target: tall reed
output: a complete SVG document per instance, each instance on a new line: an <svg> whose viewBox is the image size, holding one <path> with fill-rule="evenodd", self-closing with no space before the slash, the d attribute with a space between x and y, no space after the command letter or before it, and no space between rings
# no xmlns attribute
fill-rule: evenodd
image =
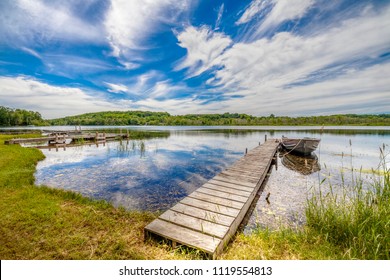
<svg viewBox="0 0 390 280"><path fill-rule="evenodd" d="M353 187L343 185L342 192L335 191L333 186L329 183L329 190L325 190L323 181L320 186L321 190L308 199L308 205L306 211L307 225L309 230L316 234L323 236L329 242L335 245L342 250L342 256L347 259L390 259L390 171L386 163L385 145L380 149L381 159L380 172L383 176L375 177L374 182L367 185L358 177L353 174Z"/></svg>

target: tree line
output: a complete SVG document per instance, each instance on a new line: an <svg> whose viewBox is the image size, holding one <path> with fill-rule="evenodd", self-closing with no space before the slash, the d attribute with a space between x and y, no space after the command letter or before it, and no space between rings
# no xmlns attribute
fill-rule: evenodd
<svg viewBox="0 0 390 280"><path fill-rule="evenodd" d="M21 109L16 109L0 106L0 126L57 125L160 125L165 126L170 125L175 126L186 125L190 126L211 125L242 126L246 125L251 126L256 125L263 126L309 126L313 125L318 126L337 125L335 126L346 125L379 126L390 126L390 114L380 114L376 115L370 114L361 115L353 114L343 114L324 116L313 116L297 117L279 116L271 115L258 117L246 114L233 113L213 114L198 114L172 115L166 112L134 111L112 111L91 113L48 120L43 119L40 113Z"/></svg>
<svg viewBox="0 0 390 280"><path fill-rule="evenodd" d="M19 126L40 125L44 125L48 123L44 120L39 112L30 111L21 109L14 109L2 106L0 106L0 126Z"/></svg>
<svg viewBox="0 0 390 280"><path fill-rule="evenodd" d="M90 113L74 116L50 120L47 121L53 125L166 125L187 125L191 126L206 125L261 125L283 126L308 125L339 125L390 126L390 114L366 115L344 114L325 116L311 116L299 117L277 116L274 115L257 117L246 114L233 113L213 114L199 114L171 115L166 112L134 111L111 111L107 112Z"/></svg>

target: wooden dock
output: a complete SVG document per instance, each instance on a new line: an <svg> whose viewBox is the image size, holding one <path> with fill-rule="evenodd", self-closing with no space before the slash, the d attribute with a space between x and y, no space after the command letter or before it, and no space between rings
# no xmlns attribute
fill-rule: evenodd
<svg viewBox="0 0 390 280"><path fill-rule="evenodd" d="M214 259L221 253L239 227L265 178L275 157L279 144L278 140L268 140L263 144L246 153L246 155L224 171L217 175L195 191L183 199L144 228L145 239L158 236L170 241L174 247L179 244L198 249L207 254L209 258Z"/></svg>
<svg viewBox="0 0 390 280"><path fill-rule="evenodd" d="M5 141L5 144L29 144L36 148L45 149L50 149L54 147L58 150L59 147L63 147L64 149L68 146L75 146L85 143L89 144L91 143L102 144L104 145L107 141L111 141L123 139L129 139L129 133L107 133L91 132L85 133L63 132L61 133L53 133L49 135L35 138L17 138ZM42 145L42 143L47 143L47 145Z"/></svg>

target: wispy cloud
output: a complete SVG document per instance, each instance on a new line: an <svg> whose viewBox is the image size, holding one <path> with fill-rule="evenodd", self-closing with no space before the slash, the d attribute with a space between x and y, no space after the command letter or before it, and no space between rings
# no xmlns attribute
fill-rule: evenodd
<svg viewBox="0 0 390 280"><path fill-rule="evenodd" d="M127 67L134 68L138 65L138 62L144 60L139 51L145 50L153 46L147 41L148 37L161 31L176 23L176 22L190 7L190 0L178 1L170 0L152 1L134 0L130 1L124 0L111 0L111 4L106 16L104 24L109 42L112 48L112 55L121 59L120 61Z"/></svg>
<svg viewBox="0 0 390 280"><path fill-rule="evenodd" d="M245 11L236 24L241 25L249 22L256 18L257 20L253 23L246 36L246 40L253 40L265 34L272 34L275 29L281 24L287 21L301 19L316 2L313 0L253 0L249 7Z"/></svg>
<svg viewBox="0 0 390 280"><path fill-rule="evenodd" d="M273 6L272 11L268 14L260 26L258 30L259 33L263 32L272 28L285 21L290 20L298 19L304 16L308 9L316 2L313 0L273 0Z"/></svg>
<svg viewBox="0 0 390 280"><path fill-rule="evenodd" d="M211 31L208 27L204 26L205 27L196 28L192 26L188 26L182 33L178 34L179 45L183 48L187 49L187 54L184 60L177 65L176 70L187 68L189 68L189 77L198 75L207 70L215 64L215 60L223 54L224 50L232 43L232 39L224 34Z"/></svg>
<svg viewBox="0 0 390 280"><path fill-rule="evenodd" d="M218 10L217 20L216 21L214 30L218 30L221 23L222 18L224 11L224 3L222 3Z"/></svg>
<svg viewBox="0 0 390 280"><path fill-rule="evenodd" d="M94 57L90 58L83 56L79 56L76 54L67 55L69 54L45 54L42 59L46 67L47 73L54 74L70 78L75 78L81 76L85 77L91 74L101 73L106 71L115 70L118 66L104 60L100 59Z"/></svg>
<svg viewBox="0 0 390 280"><path fill-rule="evenodd" d="M127 86L120 84L116 84L104 82L108 87L108 91L114 93L122 94L123 93L129 92L129 88Z"/></svg>
<svg viewBox="0 0 390 280"><path fill-rule="evenodd" d="M42 59L42 57L39 53L32 49L25 47L21 47L21 50L39 59Z"/></svg>
<svg viewBox="0 0 390 280"><path fill-rule="evenodd" d="M272 108L277 108L281 110L277 103L287 99L294 100L298 103L317 98L315 92L324 92L323 101L330 100L329 106L334 106L337 95L337 84L345 82L346 77L338 80L338 76L351 73L350 77L355 77L359 80L357 73L352 75L353 70L359 72L370 66L369 60L374 65L376 58L389 51L390 41L390 30L385 27L390 25L390 7L379 12L375 11L366 12L353 18L346 19L325 32L311 36L301 36L286 32L278 33L270 38L264 38L250 42L232 43L226 35L208 30L202 32L208 36L193 36L200 32L196 29L190 29L178 37L182 47L187 47L187 58L182 65L190 68L195 75L211 69L214 76L207 81L210 86L217 87L227 96L239 95L247 96L239 101L246 107L237 106L233 100L222 101L230 107L255 113L267 111L265 107L260 105L256 100L262 100ZM367 107L362 103L367 102L366 97L368 92L378 92L378 87L371 83L371 88L357 86L357 80L354 87L367 89L363 91L356 91L356 95L353 103L360 104L362 108ZM302 94L293 88L303 89L292 84L299 81L307 81L308 86L313 83L311 96ZM329 84L322 80L314 80L310 79L311 74L324 69L329 73L323 77L332 77ZM216 45L222 46L217 52L205 51L213 49L214 43L204 38L223 38L225 43ZM352 103L341 97L338 102L345 110ZM363 72L372 75L372 80L384 78L377 71ZM389 65L385 64L379 68L385 72L389 71ZM323 84L336 91L331 93L325 90ZM384 98L383 87L376 97ZM360 60L366 61L367 65L361 69ZM350 94L352 89L343 91L345 95ZM294 15L302 14L304 9L299 13L292 13L290 17ZM359 68L354 70L355 62ZM210 57L209 52L216 55ZM270 100L276 100L271 105ZM331 94L335 98L328 98ZM345 67L345 71L339 71ZM330 66L341 65L338 67Z"/></svg>
<svg viewBox="0 0 390 280"><path fill-rule="evenodd" d="M60 40L88 42L86 41L102 42L101 30L99 24L95 23L90 23L79 17L71 10L70 4L76 4L63 1L51 1L51 2L40 0L16 0L14 1L6 1L2 3L2 8L0 12L0 40L4 43L17 45L22 44L28 47L36 45L41 45L50 42Z"/></svg>
<svg viewBox="0 0 390 280"><path fill-rule="evenodd" d="M244 12L242 15L236 22L237 25L243 24L247 23L252 20L252 19L263 11L264 11L266 7L270 5L272 0L253 0L249 6Z"/></svg>
<svg viewBox="0 0 390 280"><path fill-rule="evenodd" d="M209 84L224 86L225 90L240 88L253 88L261 85L265 88L270 86L282 88L293 82L306 77L315 71L334 64L352 62L363 58L368 59L376 57L389 50L390 38L390 32L386 27L390 22L390 8L378 14L365 15L342 22L339 26L319 35L311 37L304 37L285 32L280 33L269 39L262 39L249 43L238 43L234 44L218 57L213 60L221 67L215 73L215 79L209 80ZM191 60L196 62L196 57Z"/></svg>
<svg viewBox="0 0 390 280"><path fill-rule="evenodd" d="M281 91L277 88L269 88L265 90L259 87L259 91L264 90L263 94L255 95L246 95L241 102L226 101L227 105L235 111L245 110L253 114L260 112L264 115L274 114L291 116L335 114L355 113L359 114L363 113L389 112L390 97L389 93L390 81L387 77L390 73L390 64L377 65L363 69L347 72L334 79L307 85L298 86Z"/></svg>

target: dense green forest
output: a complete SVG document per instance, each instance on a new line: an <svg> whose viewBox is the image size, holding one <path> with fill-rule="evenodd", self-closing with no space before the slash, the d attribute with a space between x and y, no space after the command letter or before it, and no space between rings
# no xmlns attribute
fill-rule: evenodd
<svg viewBox="0 0 390 280"><path fill-rule="evenodd" d="M40 113L36 112L19 109L12 109L7 107L1 106L0 107L0 126L18 126L39 125L43 125L47 124L47 122L43 120Z"/></svg>
<svg viewBox="0 0 390 280"><path fill-rule="evenodd" d="M342 115L320 116L297 117L277 116L272 115L265 117L257 117L245 114L232 113L216 114L203 114L171 115L166 112L132 111L121 112L115 111L108 112L90 113L57 119L49 120L49 123L53 125L274 125L276 126L283 125L373 125L390 126L390 114L370 115L358 115L350 114Z"/></svg>
<svg viewBox="0 0 390 280"><path fill-rule="evenodd" d="M390 126L390 114L368 115L345 114L343 115L318 116L297 117L277 116L272 115L258 117L245 114L232 113L216 114L199 114L171 115L166 112L134 111L114 111L91 113L49 120L43 119L40 113L21 109L11 109L0 105L0 126L57 125L189 125L193 126L200 125L266 125L279 126L284 125L288 126L311 125L345 125Z"/></svg>

